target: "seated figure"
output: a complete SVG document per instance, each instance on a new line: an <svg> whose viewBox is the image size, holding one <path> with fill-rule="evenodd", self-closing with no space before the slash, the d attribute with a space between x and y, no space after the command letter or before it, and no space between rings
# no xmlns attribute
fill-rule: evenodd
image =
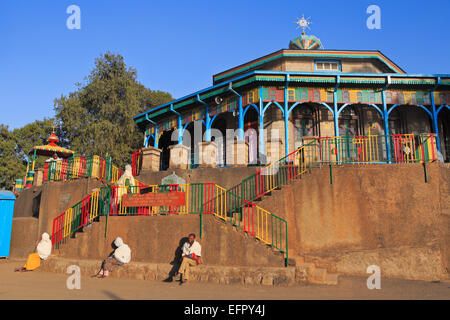
<svg viewBox="0 0 450 320"><path fill-rule="evenodd" d="M122 238L118 237L113 241L116 248L102 263L101 268L99 272L96 276L100 278L108 277L114 266L121 266L130 262L131 258L131 250L128 245L124 244Z"/></svg>
<svg viewBox="0 0 450 320"><path fill-rule="evenodd" d="M37 252L35 253L29 254L26 264L23 266L15 269L16 272L32 271L38 268L40 265L41 260L46 260L50 256L52 247L52 243L48 234L43 232L41 239L36 248Z"/></svg>

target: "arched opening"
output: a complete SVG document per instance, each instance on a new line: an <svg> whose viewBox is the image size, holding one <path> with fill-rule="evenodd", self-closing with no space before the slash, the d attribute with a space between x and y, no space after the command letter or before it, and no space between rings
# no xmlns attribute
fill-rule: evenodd
<svg viewBox="0 0 450 320"><path fill-rule="evenodd" d="M290 140L292 141L290 144L290 150L297 149L303 145L310 142L311 138L320 136L320 106L316 104L310 103L305 103L296 105L289 116L289 124L292 125L292 129L290 129Z"/></svg>
<svg viewBox="0 0 450 320"><path fill-rule="evenodd" d="M225 166L226 162L226 152L227 148L226 143L226 129L232 129L232 124L228 125L227 118L228 114L219 114L214 120L212 124L211 129L216 129L211 132L212 136L211 135L211 140L215 142L217 146L217 167L221 167ZM214 131L219 130L215 135Z"/></svg>
<svg viewBox="0 0 450 320"><path fill-rule="evenodd" d="M355 106L351 105L353 106L348 106L340 112L338 120L339 128L339 136L351 136L360 135L360 114Z"/></svg>
<svg viewBox="0 0 450 320"><path fill-rule="evenodd" d="M163 171L168 169L169 168L170 158L170 151L169 146L172 145L177 144L177 141L173 141L171 140L172 134L174 131L174 129L170 129L172 130L164 131L159 139L158 144L160 150L161 148L160 165L160 170Z"/></svg>
<svg viewBox="0 0 450 320"><path fill-rule="evenodd" d="M414 105L401 105L395 107L390 113L388 118L390 134L407 134L414 133L412 134L428 133L432 132L432 127L431 118L429 114L422 108L418 106Z"/></svg>
<svg viewBox="0 0 450 320"><path fill-rule="evenodd" d="M445 106L439 111L438 116L438 124L441 152L444 158L445 163L446 162L450 162L450 111L448 107Z"/></svg>
<svg viewBox="0 0 450 320"><path fill-rule="evenodd" d="M388 121L389 133L391 135L402 134L407 132L406 129L406 125L404 111L402 106L399 106L394 109L389 115Z"/></svg>
<svg viewBox="0 0 450 320"><path fill-rule="evenodd" d="M342 136L376 135L384 135L384 129L383 118L381 114L374 106L363 104L353 104L345 107L339 114L339 135Z"/></svg>
<svg viewBox="0 0 450 320"><path fill-rule="evenodd" d="M146 140L145 146L147 147L151 147L155 145L154 144L155 140L153 135L151 135L147 137Z"/></svg>
<svg viewBox="0 0 450 320"><path fill-rule="evenodd" d="M285 155L285 127L283 113L282 109L276 104L272 102L268 107L264 113L264 133L266 160L268 162L276 161Z"/></svg>
<svg viewBox="0 0 450 320"><path fill-rule="evenodd" d="M189 169L197 168L199 163L199 156L198 143L203 141L203 137L206 129L203 121L197 120L199 121L192 122L187 125L183 133L183 145L190 147L190 164ZM194 134L195 129L197 126L201 126L201 132Z"/></svg>
<svg viewBox="0 0 450 320"><path fill-rule="evenodd" d="M249 107L245 114L244 119L244 135L245 139L248 143L248 159L249 165L254 165L258 163L259 146L259 115L257 111L254 107Z"/></svg>

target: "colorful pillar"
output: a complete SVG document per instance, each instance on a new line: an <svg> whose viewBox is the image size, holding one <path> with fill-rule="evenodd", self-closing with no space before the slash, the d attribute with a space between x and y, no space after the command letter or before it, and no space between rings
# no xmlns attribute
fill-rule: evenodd
<svg viewBox="0 0 450 320"><path fill-rule="evenodd" d="M182 144L183 142L183 133L182 120L181 115L178 115L178 144Z"/></svg>
<svg viewBox="0 0 450 320"><path fill-rule="evenodd" d="M334 112L333 116L334 120L334 132L336 137L339 136L339 132L338 121L339 116L337 100L337 92L339 85L340 81L340 77L338 74L336 77L336 86L334 87L333 94L333 108Z"/></svg>
<svg viewBox="0 0 450 320"><path fill-rule="evenodd" d="M430 93L430 95L432 106L432 116L433 130L436 135L436 141L437 149L440 153L441 151L440 140L439 136L438 119L438 113L436 110L435 102L434 97L434 91L433 89Z"/></svg>
<svg viewBox="0 0 450 320"><path fill-rule="evenodd" d="M209 113L209 108L208 104L201 100L199 95L198 93L196 97L198 102L202 103L205 107L205 130L205 140L206 142L210 142L211 140L211 119Z"/></svg>
<svg viewBox="0 0 450 320"><path fill-rule="evenodd" d="M387 159L390 164L391 161L390 143L389 134L388 115L387 105L386 104L385 89L383 89L382 92L383 115L384 124L385 140L386 145Z"/></svg>
<svg viewBox="0 0 450 320"><path fill-rule="evenodd" d="M288 111L288 90L289 74L287 74L286 77L286 81L284 91L284 113L283 111L284 117L284 121L285 149L285 155L286 157L289 153L289 139L288 120L288 116L289 118Z"/></svg>
<svg viewBox="0 0 450 320"><path fill-rule="evenodd" d="M183 142L183 132L182 119L181 114L173 109L173 104L170 105L170 110L178 116L178 144L182 144Z"/></svg>
<svg viewBox="0 0 450 320"><path fill-rule="evenodd" d="M339 116L337 102L337 89L336 87L333 91L333 110L334 128L334 132L336 137L339 136L338 118Z"/></svg>
<svg viewBox="0 0 450 320"><path fill-rule="evenodd" d="M259 89L259 110L260 108L259 117L259 153L261 154L265 154L264 125L264 111L262 90L262 86L260 86Z"/></svg>
<svg viewBox="0 0 450 320"><path fill-rule="evenodd" d="M244 118L242 102L242 96L238 95L239 109L239 121L238 126L239 124L239 129L238 140L244 140Z"/></svg>
<svg viewBox="0 0 450 320"><path fill-rule="evenodd" d="M233 93L238 97L238 140L244 140L244 118L242 102L242 96L238 93L232 88L232 84L230 81L229 86L229 90Z"/></svg>

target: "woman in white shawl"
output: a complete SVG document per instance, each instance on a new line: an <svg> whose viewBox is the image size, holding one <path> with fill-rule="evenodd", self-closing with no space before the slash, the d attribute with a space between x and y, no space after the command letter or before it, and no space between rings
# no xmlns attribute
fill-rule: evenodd
<svg viewBox="0 0 450 320"><path fill-rule="evenodd" d="M22 267L14 269L17 271L32 271L36 269L40 266L40 261L45 260L50 256L52 247L52 243L48 234L49 233L43 233L40 241L37 246L37 252L33 253L28 256L26 264Z"/></svg>
<svg viewBox="0 0 450 320"><path fill-rule="evenodd" d="M97 275L98 278L108 277L114 266L121 266L130 262L131 258L131 250L128 245L124 244L122 238L117 237L114 242L116 249L112 252L108 258L103 261L101 269Z"/></svg>
<svg viewBox="0 0 450 320"><path fill-rule="evenodd" d="M119 179L116 184L117 185L115 198L114 201L115 205L119 205L119 214L122 213L120 203L124 194L127 194L127 191L128 187L132 187L136 186L135 180L132 173L132 168L129 164L125 166L125 171Z"/></svg>

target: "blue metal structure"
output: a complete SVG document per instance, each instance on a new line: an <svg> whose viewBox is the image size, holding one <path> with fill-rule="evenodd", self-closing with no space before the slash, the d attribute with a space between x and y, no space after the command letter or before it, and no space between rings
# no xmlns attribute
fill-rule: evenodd
<svg viewBox="0 0 450 320"><path fill-rule="evenodd" d="M0 190L0 257L9 257L12 226L14 206L16 197L11 191Z"/></svg>

